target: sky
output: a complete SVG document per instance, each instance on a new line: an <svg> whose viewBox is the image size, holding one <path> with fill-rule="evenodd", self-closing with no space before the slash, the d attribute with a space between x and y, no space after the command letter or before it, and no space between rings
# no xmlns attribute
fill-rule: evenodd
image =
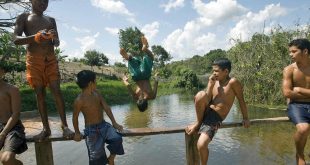
<svg viewBox="0 0 310 165"><path fill-rule="evenodd" d="M106 55L109 59L109 64L114 64L114 62L124 62L119 53L119 40L118 35L119 29L124 29L130 27L137 27L144 33L148 40L150 46L155 45L160 45L166 49L172 56L172 61L184 60L190 58L195 55L204 55L214 49L222 49L227 50L234 45L233 39L249 40L254 33L263 33L268 34L273 27L280 26L286 29L295 28L297 23L301 28L310 24L310 0L204 0L50 0L48 8L45 14L55 18L57 25L60 41L60 47L69 58L77 57L82 59L86 50L96 50ZM5 11L0 11L0 15L6 15Z"/></svg>

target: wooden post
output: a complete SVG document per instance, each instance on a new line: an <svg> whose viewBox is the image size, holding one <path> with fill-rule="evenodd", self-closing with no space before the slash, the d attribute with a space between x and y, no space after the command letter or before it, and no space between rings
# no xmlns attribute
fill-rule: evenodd
<svg viewBox="0 0 310 165"><path fill-rule="evenodd" d="M53 155L52 144L50 140L49 141L39 142L35 142L35 147L36 159L37 165L54 165L53 159Z"/></svg>
<svg viewBox="0 0 310 165"><path fill-rule="evenodd" d="M186 152L186 155L187 165L200 165L199 155L198 152L197 147L197 143L199 136L198 134L189 135L185 133Z"/></svg>

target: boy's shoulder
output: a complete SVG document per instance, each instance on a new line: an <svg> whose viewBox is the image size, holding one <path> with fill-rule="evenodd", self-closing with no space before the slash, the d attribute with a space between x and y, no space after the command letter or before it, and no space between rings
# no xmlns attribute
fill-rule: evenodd
<svg viewBox="0 0 310 165"><path fill-rule="evenodd" d="M20 22L21 21L25 21L29 18L27 17L31 14L28 12L23 12L25 13L21 13L21 14L17 16L17 23L19 19Z"/></svg>
<svg viewBox="0 0 310 165"><path fill-rule="evenodd" d="M231 77L229 81L229 83L233 84L240 83L240 81L235 77Z"/></svg>
<svg viewBox="0 0 310 165"><path fill-rule="evenodd" d="M11 94L15 93L19 93L19 88L13 85L7 83L6 82L2 88L3 89L5 89L3 90Z"/></svg>

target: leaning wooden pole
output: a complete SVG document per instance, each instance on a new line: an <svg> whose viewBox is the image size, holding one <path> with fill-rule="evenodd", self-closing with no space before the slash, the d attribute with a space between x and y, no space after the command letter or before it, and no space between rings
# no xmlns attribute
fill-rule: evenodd
<svg viewBox="0 0 310 165"><path fill-rule="evenodd" d="M40 142L35 142L35 147L36 159L37 165L54 165L53 156L52 143L49 139L48 141Z"/></svg>
<svg viewBox="0 0 310 165"><path fill-rule="evenodd" d="M197 134L189 135L186 133L185 132L185 137L186 153L186 157L187 165L200 165L199 154L197 148L197 142L199 135Z"/></svg>

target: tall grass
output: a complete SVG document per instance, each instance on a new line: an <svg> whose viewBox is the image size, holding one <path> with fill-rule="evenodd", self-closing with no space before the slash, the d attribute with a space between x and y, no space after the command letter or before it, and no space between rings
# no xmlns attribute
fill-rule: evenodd
<svg viewBox="0 0 310 165"><path fill-rule="evenodd" d="M128 92L126 87L123 85L121 81L111 80L108 80L104 81L98 81L97 84L97 88L103 96L106 101L109 105L120 104L122 104L130 102L131 98ZM75 83L71 82L67 83L65 83L61 85L61 89L63 96L65 104L66 111L71 111L73 108L73 103L75 99L81 91L81 90ZM29 111L37 109L37 105L34 91L31 88L27 87L22 87L20 89L22 100L22 111ZM48 111L56 111L54 98L53 97L49 90L47 90L46 98L46 102Z"/></svg>

